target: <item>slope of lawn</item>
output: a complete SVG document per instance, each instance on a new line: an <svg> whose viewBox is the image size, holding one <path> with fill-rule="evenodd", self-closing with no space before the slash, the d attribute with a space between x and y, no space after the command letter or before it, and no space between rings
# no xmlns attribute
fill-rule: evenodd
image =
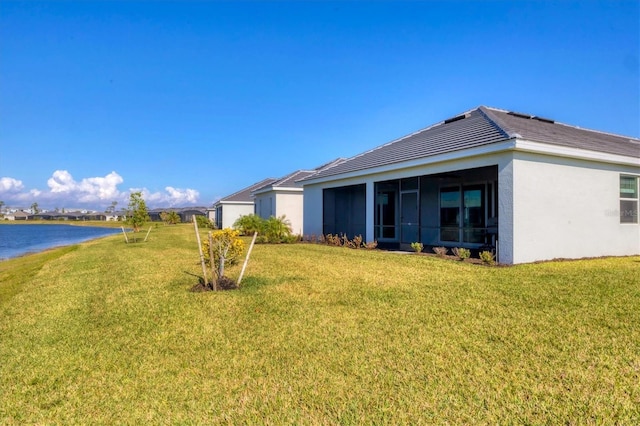
<svg viewBox="0 0 640 426"><path fill-rule="evenodd" d="M639 424L640 416L640 256L493 268L421 256L310 245L256 245L240 291L190 293L201 272L192 226L184 225L153 229L148 243L126 244L117 236L0 263L0 424L143 424L147 423L386 424ZM229 269L229 275L238 277L239 265Z"/></svg>

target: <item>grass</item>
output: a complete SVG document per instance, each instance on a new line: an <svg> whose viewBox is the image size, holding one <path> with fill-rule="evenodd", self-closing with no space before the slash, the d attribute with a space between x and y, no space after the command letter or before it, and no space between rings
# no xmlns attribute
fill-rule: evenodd
<svg viewBox="0 0 640 426"><path fill-rule="evenodd" d="M189 224L153 229L148 243L125 245L120 235L0 263L0 424L148 423L372 424L466 424L509 423L540 424L638 424L640 414L640 256L524 265L506 268L493 268L428 257L310 245L256 245L240 291L189 293L201 273L193 228ZM227 271L238 276L239 266Z"/></svg>

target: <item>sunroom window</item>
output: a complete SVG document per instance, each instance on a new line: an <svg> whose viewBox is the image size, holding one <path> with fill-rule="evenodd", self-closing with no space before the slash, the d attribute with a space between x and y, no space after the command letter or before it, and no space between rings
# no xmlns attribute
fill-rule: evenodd
<svg viewBox="0 0 640 426"><path fill-rule="evenodd" d="M638 181L638 177L621 175L620 178L620 223L638 223L638 208L639 200Z"/></svg>

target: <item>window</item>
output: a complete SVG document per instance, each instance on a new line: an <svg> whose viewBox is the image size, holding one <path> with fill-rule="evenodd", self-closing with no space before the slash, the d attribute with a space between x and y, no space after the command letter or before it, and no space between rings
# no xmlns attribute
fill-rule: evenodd
<svg viewBox="0 0 640 426"><path fill-rule="evenodd" d="M620 223L638 223L638 204L639 200L638 181L638 177L621 175L620 178Z"/></svg>
<svg viewBox="0 0 640 426"><path fill-rule="evenodd" d="M444 242L451 242L480 243L484 242L485 233L485 189L484 185L469 186L446 188L441 188L440 193L440 240Z"/></svg>
<svg viewBox="0 0 640 426"><path fill-rule="evenodd" d="M459 241L460 211L460 188L442 188L440 194L440 237L441 241L448 241L455 242Z"/></svg>

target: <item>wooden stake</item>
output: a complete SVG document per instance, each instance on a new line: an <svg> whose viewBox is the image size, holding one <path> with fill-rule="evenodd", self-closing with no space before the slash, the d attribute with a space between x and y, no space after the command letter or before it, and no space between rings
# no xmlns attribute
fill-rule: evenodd
<svg viewBox="0 0 640 426"><path fill-rule="evenodd" d="M129 243L128 238L126 234L126 232L123 226L121 228L124 235L125 241L128 244Z"/></svg>
<svg viewBox="0 0 640 426"><path fill-rule="evenodd" d="M213 251L213 241L212 234L211 230L208 234L209 248L210 264L212 280L212 286L214 291L217 291L217 280L215 270L215 265Z"/></svg>
<svg viewBox="0 0 640 426"><path fill-rule="evenodd" d="M145 237L144 242L146 242L148 238L150 232L152 228L151 225Z"/></svg>
<svg viewBox="0 0 640 426"><path fill-rule="evenodd" d="M240 288L240 284L244 274L251 252L256 240L257 235L257 231L255 232L254 233L253 238L247 253L239 278L237 284Z"/></svg>
<svg viewBox="0 0 640 426"><path fill-rule="evenodd" d="M206 286L208 282L204 257L202 249L201 241L199 233L196 218L194 214L193 219L193 221L197 240L200 258L203 273L203 277L205 286Z"/></svg>

